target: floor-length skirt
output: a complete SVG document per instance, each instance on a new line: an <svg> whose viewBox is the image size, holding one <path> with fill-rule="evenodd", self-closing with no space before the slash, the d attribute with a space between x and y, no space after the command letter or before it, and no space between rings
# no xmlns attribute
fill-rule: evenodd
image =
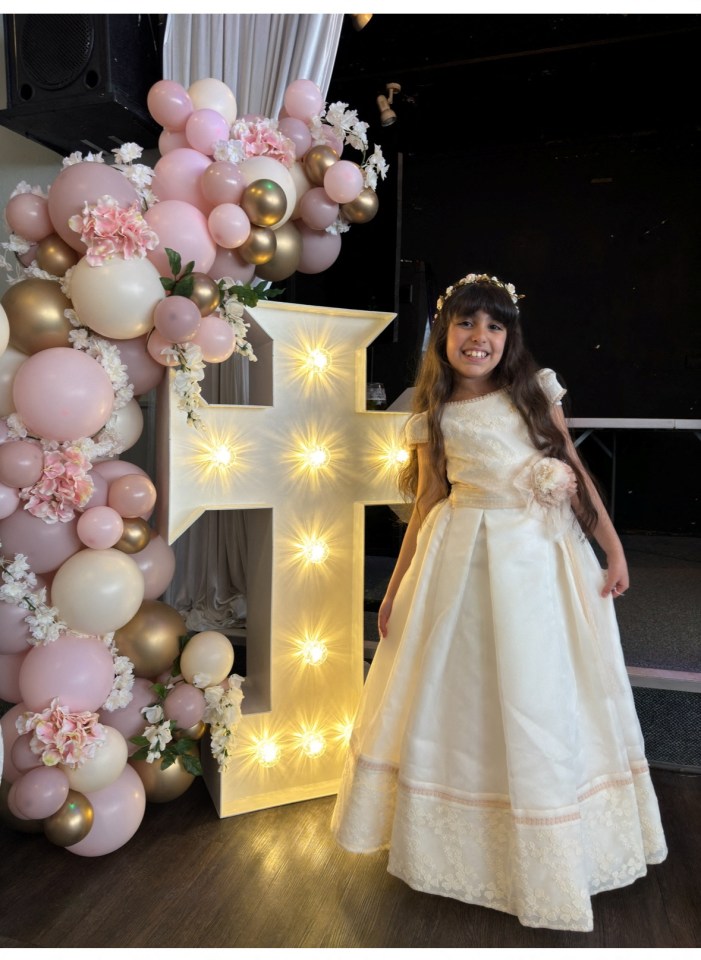
<svg viewBox="0 0 701 960"><path fill-rule="evenodd" d="M557 540L538 518L521 509L475 509L445 501L434 508L420 531L416 552L395 599L387 637L381 640L367 678L332 821L332 830L342 847L360 853L389 848L388 870L414 888L511 913L525 925L584 931L592 929L591 894L633 883L667 852L611 600L600 598L603 574L591 546L573 526Z"/></svg>

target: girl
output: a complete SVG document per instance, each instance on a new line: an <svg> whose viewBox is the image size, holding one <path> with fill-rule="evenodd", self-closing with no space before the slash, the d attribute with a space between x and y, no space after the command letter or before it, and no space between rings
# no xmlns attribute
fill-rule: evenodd
<svg viewBox="0 0 701 960"><path fill-rule="evenodd" d="M628 571L621 543L571 440L560 404L564 392L552 370L538 370L522 339L516 291L493 276L470 274L448 288L438 308L414 392L415 413L406 424L412 455L401 486L415 504L379 614L380 645L369 671L332 820L332 829L340 845L355 853L389 848L388 870L414 888L515 914L523 925L585 931L593 929L591 894L632 883L666 855L666 845L620 644L612 601L628 589ZM593 537L606 555L607 569L602 571L587 537Z"/></svg>

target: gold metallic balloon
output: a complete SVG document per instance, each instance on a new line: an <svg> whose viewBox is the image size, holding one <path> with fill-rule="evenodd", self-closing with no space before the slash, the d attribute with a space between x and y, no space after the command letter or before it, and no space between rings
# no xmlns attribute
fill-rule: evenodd
<svg viewBox="0 0 701 960"><path fill-rule="evenodd" d="M94 812L92 804L85 795L77 791L69 789L67 797L63 804L58 811L43 821L44 832L48 840L61 847L67 847L79 842L86 837L92 827L94 820Z"/></svg>
<svg viewBox="0 0 701 960"><path fill-rule="evenodd" d="M216 282L206 274L197 272L192 274L194 282L193 290L189 297L197 306L202 316L210 316L220 304L220 294L218 286Z"/></svg>
<svg viewBox="0 0 701 960"><path fill-rule="evenodd" d="M22 833L41 833L43 829L43 820L25 819L18 817L9 810L7 799L11 783L4 778L0 783L0 822Z"/></svg>
<svg viewBox="0 0 701 960"><path fill-rule="evenodd" d="M123 534L114 546L117 549L127 554L131 554L139 552L145 548L149 543L151 538L151 528L145 519L139 517L134 518L123 518Z"/></svg>
<svg viewBox="0 0 701 960"><path fill-rule="evenodd" d="M256 275L262 279L270 281L279 281L288 277L295 272L301 257L302 247L302 239L298 228L293 222L289 221L275 230L276 248L274 255L268 262L257 267Z"/></svg>
<svg viewBox="0 0 701 960"><path fill-rule="evenodd" d="M271 227L282 219L287 209L287 199L284 190L276 183L269 179L262 178L251 182L244 190L240 201L240 205L253 225Z"/></svg>
<svg viewBox="0 0 701 960"><path fill-rule="evenodd" d="M12 285L2 297L2 305L7 315L10 329L9 344L18 350L30 355L49 348L70 346L69 338L70 324L64 315L65 309L70 308L71 304L61 291L59 284L55 281L31 277Z"/></svg>
<svg viewBox="0 0 701 960"><path fill-rule="evenodd" d="M308 179L316 186L323 186L324 176L329 167L333 165L339 158L338 154L328 145L315 145L310 148L305 155L303 161L304 171Z"/></svg>
<svg viewBox="0 0 701 960"><path fill-rule="evenodd" d="M365 187L354 200L340 206L340 211L344 219L349 222L355 224L365 223L373 219L378 210L379 204L376 192L369 187Z"/></svg>
<svg viewBox="0 0 701 960"><path fill-rule="evenodd" d="M128 657L134 665L134 676L152 679L170 668L173 662L180 652L179 638L188 632L184 619L173 607L161 601L145 599L132 619L114 633L114 642L120 655Z"/></svg>
<svg viewBox="0 0 701 960"><path fill-rule="evenodd" d="M174 735L174 739L189 739L196 741L201 739L207 730L207 725L202 721L198 721L199 722L187 729L176 729Z"/></svg>
<svg viewBox="0 0 701 960"><path fill-rule="evenodd" d="M275 253L277 243L276 235L270 228L251 225L251 231L247 240L236 249L240 256L248 263L257 265L264 264L271 260Z"/></svg>
<svg viewBox="0 0 701 960"><path fill-rule="evenodd" d="M144 760L138 760L129 759L129 763L137 772L144 786L146 801L158 803L167 802L181 796L191 785L196 776L187 772L179 759L165 769L161 769L161 760L156 760L150 764ZM199 743L194 743L188 753L199 758Z"/></svg>
<svg viewBox="0 0 701 960"><path fill-rule="evenodd" d="M71 247L57 234L51 234L38 243L36 257L39 268L57 277L63 277L69 268L75 265L80 258L80 254Z"/></svg>

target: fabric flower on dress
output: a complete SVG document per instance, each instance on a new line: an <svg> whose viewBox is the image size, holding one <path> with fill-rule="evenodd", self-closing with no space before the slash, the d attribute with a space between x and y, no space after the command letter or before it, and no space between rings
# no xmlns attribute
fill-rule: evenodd
<svg viewBox="0 0 701 960"><path fill-rule="evenodd" d="M58 698L54 698L50 706L41 712L28 711L20 715L15 722L19 734L32 733L30 747L33 753L40 757L44 766L54 766L60 763L72 768L78 767L86 760L94 757L99 746L103 744L106 738L104 727L99 722L98 714L87 711L81 712L72 712L66 707L61 705Z"/></svg>
<svg viewBox="0 0 701 960"><path fill-rule="evenodd" d="M514 483L524 496L527 510L544 521L548 526L554 539L559 539L564 535L568 521L571 517L570 501L577 491L576 477L570 466L557 458L543 457L527 465L515 478Z"/></svg>

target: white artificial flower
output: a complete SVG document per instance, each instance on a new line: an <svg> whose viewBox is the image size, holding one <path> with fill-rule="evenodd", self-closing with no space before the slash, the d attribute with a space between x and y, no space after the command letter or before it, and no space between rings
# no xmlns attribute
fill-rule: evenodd
<svg viewBox="0 0 701 960"><path fill-rule="evenodd" d="M237 164L242 162L245 158L245 154L244 147L241 141L230 139L216 141L214 145L213 158L216 161L227 161Z"/></svg>
<svg viewBox="0 0 701 960"><path fill-rule="evenodd" d="M157 724L163 720L164 716L163 710L161 704L155 704L141 708L141 712L150 724Z"/></svg>
<svg viewBox="0 0 701 960"><path fill-rule="evenodd" d="M123 164L129 164L134 160L139 159L142 155L143 151L142 147L133 142L123 143L119 148L112 150L116 163Z"/></svg>
<svg viewBox="0 0 701 960"><path fill-rule="evenodd" d="M204 689L212 684L212 679L210 675L205 673L195 673L192 680L192 685L200 689Z"/></svg>

